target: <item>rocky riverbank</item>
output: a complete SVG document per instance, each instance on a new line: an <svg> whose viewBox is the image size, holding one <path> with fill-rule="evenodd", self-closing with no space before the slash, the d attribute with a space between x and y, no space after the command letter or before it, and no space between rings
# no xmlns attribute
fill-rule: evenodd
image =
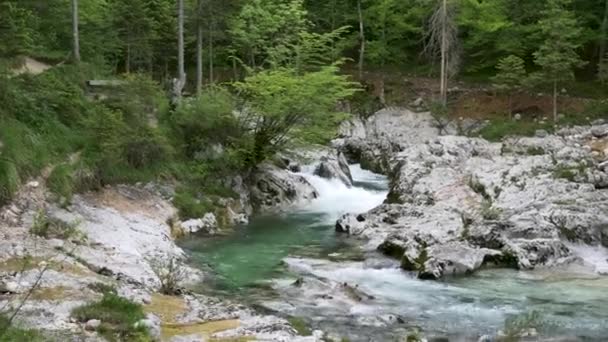
<svg viewBox="0 0 608 342"><path fill-rule="evenodd" d="M350 213L338 220L336 230L365 240L368 250L378 250L399 260L403 269L417 273L419 278L436 279L449 275L469 274L482 267L501 267L528 269L576 264L593 272L604 274L608 272L608 172L608 125L562 128L553 135L541 130L533 137L511 137L500 143L491 143L479 138L450 135L443 135L429 114L395 110L378 112L366 121L353 121L344 125L342 136L333 143L348 156L373 170L387 172L391 178L391 190L384 204L366 213ZM594 248L595 254L584 253L585 247Z"/></svg>
<svg viewBox="0 0 608 342"><path fill-rule="evenodd" d="M61 208L50 200L42 180L31 182L22 188L15 201L0 212L0 235L0 310L8 316L16 313L14 321L18 326L33 328L42 331L50 339L82 341L105 340L95 331L103 322L95 320L84 322L76 320L72 313L75 308L99 301L110 287L120 296L142 305L147 317L137 324L145 326L154 340L173 341L200 341L212 337L216 340L239 338L278 341L316 341L320 333L307 337L299 337L295 329L283 318L260 314L240 304L198 294L191 289L205 284L205 276L201 271L188 266L186 253L175 243L175 237L201 229L211 232L217 231L217 221L213 213L200 219L182 223L176 219L176 209L170 204L171 190L153 185L108 187L98 192L75 196L70 205ZM159 293L170 269L179 270L179 282L176 286L176 295L170 296ZM272 176L281 181L295 175L272 168ZM247 210L235 211L228 214L237 221L247 219ZM271 189L293 186L294 182L285 181ZM288 201L282 198L272 203L284 205ZM254 198L264 191L254 190L250 192ZM300 196L299 192L292 196L293 200ZM260 177L267 181L274 178ZM237 206L226 206L231 210Z"/></svg>

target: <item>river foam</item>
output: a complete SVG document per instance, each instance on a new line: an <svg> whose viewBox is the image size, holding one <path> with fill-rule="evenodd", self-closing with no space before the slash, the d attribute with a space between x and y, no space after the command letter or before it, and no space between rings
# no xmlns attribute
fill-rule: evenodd
<svg viewBox="0 0 608 342"><path fill-rule="evenodd" d="M354 185L350 187L336 179L326 179L313 174L314 166L304 167L303 171L299 174L306 178L317 191L320 196L311 202L297 208L298 212L305 213L316 214L320 215L321 223L333 225L340 216L347 213L363 213L383 203L387 195L388 182L386 177L364 170L357 164L350 166L352 176Z"/></svg>

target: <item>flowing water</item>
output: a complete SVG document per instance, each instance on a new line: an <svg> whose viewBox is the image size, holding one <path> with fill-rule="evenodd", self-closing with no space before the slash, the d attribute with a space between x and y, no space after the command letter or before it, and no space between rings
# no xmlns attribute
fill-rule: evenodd
<svg viewBox="0 0 608 342"><path fill-rule="evenodd" d="M356 242L334 233L334 225L337 218L347 212L364 212L383 202L387 192L387 181L384 177L363 170L354 164L351 168L356 186L349 188L337 181L324 180L305 171L304 175L319 192L320 197L312 203L294 207L290 212L255 218L249 225L237 228L230 236L193 238L183 242L183 247L190 251L195 263L211 271L215 276L204 285L208 288L210 283L217 294L306 319L313 327L335 332L352 340L391 341L413 327L420 327L430 335L456 337L460 340L472 340L484 334L493 334L510 326L508 322L521 317L532 317L542 334L550 336L576 336L587 341L608 341L608 277L572 270L568 272L495 270L480 271L473 276L435 282L418 280L410 273L401 271L396 263L379 255L372 255L371 260L363 261ZM369 299L354 304L337 292L345 292L341 285L356 286L356 291L369 295ZM588 251L595 258L605 262L608 257L605 251ZM306 279L305 286L294 286L295 279Z"/></svg>

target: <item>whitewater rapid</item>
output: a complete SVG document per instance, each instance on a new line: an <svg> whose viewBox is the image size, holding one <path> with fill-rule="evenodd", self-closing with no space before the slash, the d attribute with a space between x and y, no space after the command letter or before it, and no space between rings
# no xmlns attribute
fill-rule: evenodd
<svg viewBox="0 0 608 342"><path fill-rule="evenodd" d="M347 213L363 213L370 210L383 203L388 193L388 181L385 176L376 174L362 169L359 164L350 165L351 174L353 179L353 186L349 187L337 179L326 179L313 174L314 166L310 166L304 167L300 175L306 178L309 183L317 190L319 197L311 202L298 206L295 210L301 213L318 214L321 222L321 223L333 225L339 217Z"/></svg>

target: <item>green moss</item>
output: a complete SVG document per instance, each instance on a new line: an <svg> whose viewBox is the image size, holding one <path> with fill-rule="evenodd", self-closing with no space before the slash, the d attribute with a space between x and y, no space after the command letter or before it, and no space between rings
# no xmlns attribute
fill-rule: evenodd
<svg viewBox="0 0 608 342"><path fill-rule="evenodd" d="M310 336L312 335L312 331L307 324L302 318L296 317L291 317L287 319L289 320L288 321L293 328L297 331L300 336Z"/></svg>
<svg viewBox="0 0 608 342"><path fill-rule="evenodd" d="M555 169L553 174L555 178L561 179L565 179L571 182L574 182L577 175L577 169L575 168L563 167L557 167L559 168Z"/></svg>
<svg viewBox="0 0 608 342"><path fill-rule="evenodd" d="M110 341L139 341L143 342L151 341L147 331L144 327L135 327L136 323L145 318L145 314L141 305L137 304L110 292L106 292L103 298L98 302L88 304L75 308L72 312L72 316L80 322L84 323L92 319L100 320L102 323L96 331Z"/></svg>
<svg viewBox="0 0 608 342"><path fill-rule="evenodd" d="M392 243L390 240L385 240L382 244L378 246L378 251L379 251L385 255L396 259L400 259L404 257L405 249L400 245Z"/></svg>

